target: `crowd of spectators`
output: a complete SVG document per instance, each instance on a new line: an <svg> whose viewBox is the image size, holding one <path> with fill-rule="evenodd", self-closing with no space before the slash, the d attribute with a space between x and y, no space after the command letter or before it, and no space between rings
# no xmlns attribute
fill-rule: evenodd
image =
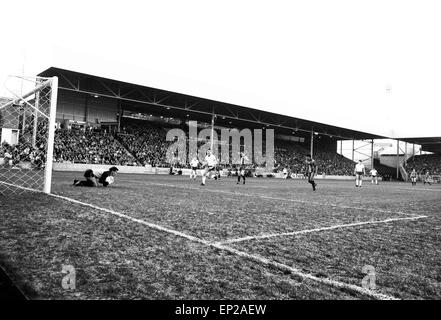
<svg viewBox="0 0 441 320"><path fill-rule="evenodd" d="M428 171L431 175L441 175L441 154L428 154L426 155L417 155L407 160L406 170L409 174L414 168L418 174L423 175Z"/></svg>
<svg viewBox="0 0 441 320"><path fill-rule="evenodd" d="M276 142L275 151L275 163L277 171L281 172L286 168L290 173L297 174L301 174L306 172L305 158L309 151L305 148L297 144L292 144L285 142ZM345 157L333 152L315 151L314 156L317 165L319 174L334 175L352 175L354 170L355 163Z"/></svg>
<svg viewBox="0 0 441 320"><path fill-rule="evenodd" d="M30 162L34 167L39 169L43 168L46 161L46 152L45 143L36 144L34 148L31 143L27 142L21 142L12 146L5 142L0 145L0 158L4 158L4 164L9 167L13 167L17 166L21 162Z"/></svg>
<svg viewBox="0 0 441 320"><path fill-rule="evenodd" d="M47 124L42 122L38 124L34 135L33 127L29 123L25 123L22 134L20 135L18 143L14 145L11 145L5 142L0 145L0 158L4 159L4 165L14 168L18 166L20 162L27 162L32 164L33 168L40 169L44 168L46 160L47 127Z"/></svg>
<svg viewBox="0 0 441 320"><path fill-rule="evenodd" d="M58 162L86 163L94 164L133 165L160 167L188 168L189 164L184 162L176 163L168 163L166 157L167 150L172 142L166 141L166 128L154 123L134 121L125 123L121 131L115 135L109 134L104 131L97 131L91 128L85 129L58 129L55 134L54 155L54 160ZM301 174L306 172L305 157L310 151L302 145L284 141L276 141L275 150L275 172L281 172L285 169L291 174ZM335 175L352 175L354 168L354 162L334 152L327 152L317 149L314 155L318 168L318 174ZM34 149L29 142L22 142L13 147L5 145L0 149L0 156L15 163L21 161L30 161L34 163L44 163L45 143L38 143ZM432 174L440 174L440 156L415 156L415 166L421 170L429 168ZM224 165L220 168L234 170L235 165ZM255 170L257 165L249 165L250 170ZM44 127L38 129L44 131Z"/></svg>
<svg viewBox="0 0 441 320"><path fill-rule="evenodd" d="M353 175L354 171L355 163L349 159L348 159L343 156L336 153L326 152L318 152L314 155L319 169L319 173L323 173L327 175Z"/></svg>
<svg viewBox="0 0 441 320"><path fill-rule="evenodd" d="M140 122L126 123L116 137L97 132L58 130L56 134L55 161L69 161L91 163L141 165L146 165L154 167L162 167L189 168L189 163L169 163L166 158L167 149L172 142L166 141L166 128L145 121ZM309 150L300 145L277 140L275 148L275 171L281 172L286 168L290 173L299 174L306 172L305 157ZM314 156L318 167L319 174L334 175L352 175L354 168L354 162L334 152L317 151ZM220 167L226 169L234 169L235 165L221 165ZM251 165L249 169L254 169L256 165Z"/></svg>
<svg viewBox="0 0 441 320"><path fill-rule="evenodd" d="M128 125L123 128L123 132L117 135L117 138L125 148L130 151L132 155L136 158L141 165L150 165L153 167L164 167L169 165L166 160L166 152L171 142L166 142L166 133L165 129L153 125L149 126L143 126L132 124L134 125Z"/></svg>
<svg viewBox="0 0 441 320"><path fill-rule="evenodd" d="M58 162L71 162L78 163L101 164L126 165L137 165L137 161L114 137L114 136L103 131L85 130L70 130L60 129L56 131L54 149L54 160Z"/></svg>

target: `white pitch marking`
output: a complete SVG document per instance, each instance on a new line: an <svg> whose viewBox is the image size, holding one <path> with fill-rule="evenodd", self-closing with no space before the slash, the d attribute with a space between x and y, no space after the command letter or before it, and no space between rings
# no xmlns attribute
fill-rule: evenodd
<svg viewBox="0 0 441 320"><path fill-rule="evenodd" d="M270 265L280 269L289 271L293 274L301 277L302 278L329 285L335 287L348 289L377 299L386 300L399 300L392 296L370 290L354 285L326 278L322 278L303 272L296 268L282 264L255 254L251 254L223 245L211 242L171 229L139 219L133 218L124 214L109 209L103 208L76 200L68 197L52 194L46 194L49 196L88 207L108 213L151 228L178 236L194 242L200 243L220 250L227 251L236 255L256 261L265 265ZM12 184L4 183L21 189L41 193L42 191L12 185Z"/></svg>
<svg viewBox="0 0 441 320"><path fill-rule="evenodd" d="M299 277L332 286L332 287L343 288L356 292L381 300L401 300L395 297L370 290L366 289L362 287L326 278L317 277L308 273L306 273L294 267L289 266L266 258L259 255L247 253L236 249L231 247L225 246L220 244L212 243L211 246L218 249L227 251L242 257L250 259L256 261L265 265L269 265L277 268L282 270L286 270Z"/></svg>
<svg viewBox="0 0 441 320"><path fill-rule="evenodd" d="M171 229L152 223L150 223L140 219L133 218L124 214L108 209L103 208L66 197L52 194L50 196L93 208L102 211L127 219L133 222L141 224L157 230L172 234L179 237L182 237L188 240L221 250L230 252L242 257L248 258L266 265L271 265L279 269L291 271L291 273L301 277L307 279L339 288L345 288L377 299L386 300L398 300L397 298L366 289L361 287L327 278L320 278L307 273L305 273L296 268L289 266L270 260L259 255L251 254L220 244L211 242Z"/></svg>
<svg viewBox="0 0 441 320"><path fill-rule="evenodd" d="M376 221L369 221L361 222L346 224L342 224L333 226L302 230L290 232L273 234L265 234L254 236L250 236L217 242L217 244L227 244L241 242L250 240L263 239L277 237L298 235L316 232L331 230L342 228L373 224L378 224L404 220L413 220L427 218L427 216L419 216L415 217L393 218Z"/></svg>
<svg viewBox="0 0 441 320"><path fill-rule="evenodd" d="M177 236L185 238L191 241L202 243L208 245L209 242L199 238L171 229L152 223L147 222L143 220L134 218L124 214L118 212L113 210L104 208L87 203L83 202L67 197L59 195L53 194L46 194L51 197L58 198L64 200L84 206L86 206L98 210L106 212L119 217L124 218L137 223L145 225L151 228L173 234ZM2 183L18 188L39 193L44 193L41 191L32 189L24 187L18 186L3 182Z"/></svg>
<svg viewBox="0 0 441 320"><path fill-rule="evenodd" d="M403 190L420 191L428 191L437 192L441 192L441 189L437 189L433 188L435 189L419 188L400 188L398 189Z"/></svg>
<svg viewBox="0 0 441 320"><path fill-rule="evenodd" d="M153 185L157 185L161 186L174 187L184 189L200 190L204 190L208 192L229 194L238 196L257 197L264 199L286 201L293 202L312 205L319 206L328 206L345 209L361 210L393 214L398 214L410 216L414 217L418 216L415 214L407 213L399 211L394 212L390 210L379 209L350 206L333 204L313 202L295 199L284 198L267 196L261 195L250 194L237 192L231 192L223 190L218 190L194 188L186 186L177 185L161 183L155 183L149 182L146 184Z"/></svg>

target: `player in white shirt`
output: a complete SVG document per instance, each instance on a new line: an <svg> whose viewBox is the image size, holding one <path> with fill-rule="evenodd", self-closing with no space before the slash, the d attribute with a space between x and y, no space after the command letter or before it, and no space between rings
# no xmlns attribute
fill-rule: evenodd
<svg viewBox="0 0 441 320"><path fill-rule="evenodd" d="M190 175L190 179L196 179L197 175L197 171L196 171L198 167L199 163L198 159L195 156L190 163L191 169Z"/></svg>
<svg viewBox="0 0 441 320"><path fill-rule="evenodd" d="M286 179L288 178L288 170L289 169L285 168L283 170L283 176L284 174L283 178Z"/></svg>
<svg viewBox="0 0 441 320"><path fill-rule="evenodd" d="M362 187L362 183L363 175L365 175L365 167L361 160L358 161L360 162L356 164L354 172L356 176L356 187Z"/></svg>
<svg viewBox="0 0 441 320"><path fill-rule="evenodd" d="M201 185L205 185L206 177L210 175L210 173L215 171L216 170L217 160L214 154L213 155L210 149L208 151L207 149L207 154L205 158L204 163L205 168L203 173L202 176L202 181Z"/></svg>
<svg viewBox="0 0 441 320"><path fill-rule="evenodd" d="M416 185L417 181L417 176L418 176L416 171L417 170L413 169L410 175L412 186Z"/></svg>
<svg viewBox="0 0 441 320"><path fill-rule="evenodd" d="M7 150L4 154L5 163L9 165L9 166L13 166L13 157L11 152L10 154Z"/></svg>
<svg viewBox="0 0 441 320"><path fill-rule="evenodd" d="M370 171L371 179L371 183L374 184L374 182L377 186L378 184L378 171L374 168L373 167Z"/></svg>

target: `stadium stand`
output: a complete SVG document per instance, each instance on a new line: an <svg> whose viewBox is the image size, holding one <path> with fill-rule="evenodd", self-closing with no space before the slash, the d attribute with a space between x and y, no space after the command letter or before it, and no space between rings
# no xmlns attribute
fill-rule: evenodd
<svg viewBox="0 0 441 320"><path fill-rule="evenodd" d="M166 161L166 150L172 142L166 142L166 136L167 128L161 124L150 121L131 119L125 121L120 133L112 134L108 133L104 130L98 130L91 127L80 129L57 129L55 134L54 155L54 161L59 162L124 165L132 166L143 165L150 165L154 167L168 167L172 165L177 168L189 168L189 163L177 163L171 164ZM310 151L301 144L286 141L276 140L275 151L275 172L282 172L285 167L290 173L301 174L305 172L304 158ZM45 142L38 142L34 148L28 138L31 124L26 124L24 132L19 143L13 147L4 143L0 149L0 156L12 160L12 164L16 164L21 161L29 161L38 167L40 163L44 163L44 156ZM314 156L317 162L319 174L334 175L352 175L354 166L352 161L336 153L316 149ZM428 169L436 175L440 172L439 166L440 160L439 156L416 156L415 162L420 171ZM225 165L220 167L232 170L235 166ZM251 167L256 168L255 164Z"/></svg>
<svg viewBox="0 0 441 320"><path fill-rule="evenodd" d="M309 150L299 145L282 141L276 141L275 156L276 165L279 172L286 168L292 173L299 174L304 173L306 169L304 163L305 156L309 153ZM317 150L314 155L318 168L318 174L335 175L353 175L354 163L350 160L336 153Z"/></svg>
<svg viewBox="0 0 441 320"><path fill-rule="evenodd" d="M66 130L62 129L56 131L54 149L54 160L57 162L67 162L97 164L132 165L138 165L136 160L119 142L115 137L102 131L86 130Z"/></svg>
<svg viewBox="0 0 441 320"><path fill-rule="evenodd" d="M414 168L419 174L423 174L428 171L432 175L441 175L441 154L428 154L426 155L416 155L411 158L407 160L407 164L406 169L409 173Z"/></svg>
<svg viewBox="0 0 441 320"><path fill-rule="evenodd" d="M44 143L38 144L34 147L28 142L24 143L19 143L13 146L9 145L10 144L3 142L0 148L0 158L4 158L7 166L14 166L21 162L30 162L34 167L38 168L42 168L45 161L45 147Z"/></svg>
<svg viewBox="0 0 441 320"><path fill-rule="evenodd" d="M151 122L143 121L140 122L136 121L127 123L123 128L122 133L117 134L117 138L120 143L131 152L140 164L162 167L169 166L166 162L166 152L170 142L166 142L166 130L158 126Z"/></svg>
<svg viewBox="0 0 441 320"><path fill-rule="evenodd" d="M161 125L150 121L132 120L125 122L120 133L113 135L100 131L90 129L84 130L56 130L54 158L56 162L66 162L98 164L133 165L150 165L154 167L170 167L189 168L189 163L177 163L171 164L166 161L166 152L171 142L166 142L166 135L167 129ZM286 167L291 173L300 174L305 172L304 159L309 150L300 144L284 141L276 141L275 152L275 171L281 172ZM352 161L340 155L328 151L316 150L315 157L319 170L319 174L334 175L352 175L354 166ZM221 167L231 170L232 166L225 165Z"/></svg>
<svg viewBox="0 0 441 320"><path fill-rule="evenodd" d="M34 168L43 168L44 166L46 154L46 141L39 140L35 141L35 145L33 145L31 137L32 137L32 127L29 123L25 123L22 134L19 139L19 143L12 146L5 142L2 143L0 147L0 158L4 158L7 166L14 166L21 162L30 162ZM43 125L39 124L37 130L44 137L47 130L47 127Z"/></svg>

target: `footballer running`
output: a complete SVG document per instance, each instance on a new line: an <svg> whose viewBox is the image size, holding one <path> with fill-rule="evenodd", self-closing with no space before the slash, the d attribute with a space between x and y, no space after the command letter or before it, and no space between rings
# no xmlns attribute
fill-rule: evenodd
<svg viewBox="0 0 441 320"><path fill-rule="evenodd" d="M378 185L378 171L374 168L373 167L370 171L371 177L371 183L377 185Z"/></svg>
<svg viewBox="0 0 441 320"><path fill-rule="evenodd" d="M190 179L191 179L195 180L197 176L197 171L199 164L199 162L197 158L195 157L194 156L191 162L190 161L191 170L190 175Z"/></svg>
<svg viewBox="0 0 441 320"><path fill-rule="evenodd" d="M248 158L244 153L240 153L240 167L239 165L238 175L237 184L240 184L241 177L243 179L243 183L244 185L246 180L245 175L245 165L248 160Z"/></svg>
<svg viewBox="0 0 441 320"><path fill-rule="evenodd" d="M429 172L429 171L426 171L426 173L424 177L423 184L424 186L427 182L430 186L431 184L432 179Z"/></svg>
<svg viewBox="0 0 441 320"><path fill-rule="evenodd" d="M315 183L314 178L317 173L318 168L316 164L315 160L313 160L311 155L309 153L306 157L307 172L306 175L308 178L308 183L310 183L312 185L313 191L316 191L317 183Z"/></svg>
<svg viewBox="0 0 441 320"><path fill-rule="evenodd" d="M206 156L204 162L204 167L205 165L204 171L202 175L202 181L201 185L204 186L205 186L206 178L212 174L210 173L214 173L216 169L217 161L216 157L215 156L211 151L210 149L208 150L207 151Z"/></svg>

